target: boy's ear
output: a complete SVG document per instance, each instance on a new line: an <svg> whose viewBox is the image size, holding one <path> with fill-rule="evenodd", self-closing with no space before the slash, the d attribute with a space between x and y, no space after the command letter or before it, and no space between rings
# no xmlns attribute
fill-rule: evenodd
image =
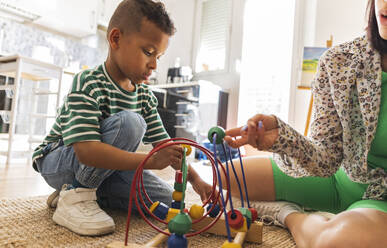
<svg viewBox="0 0 387 248"><path fill-rule="evenodd" d="M108 35L108 41L112 49L117 49L119 46L119 39L120 39L122 35L121 31L117 28L113 28Z"/></svg>

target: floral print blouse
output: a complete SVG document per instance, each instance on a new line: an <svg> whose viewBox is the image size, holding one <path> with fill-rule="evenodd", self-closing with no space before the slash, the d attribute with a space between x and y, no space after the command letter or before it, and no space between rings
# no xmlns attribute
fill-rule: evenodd
<svg viewBox="0 0 387 248"><path fill-rule="evenodd" d="M369 185L362 199L387 200L387 172L381 168L373 168L367 166L367 157L377 126L381 95L381 79L382 71L380 54L370 46L365 35L352 41L334 47L325 52L320 59L318 70L312 85L314 102L313 109L313 119L309 137L303 136L287 124L278 118L279 130L279 137L269 151L274 153L273 158L281 169L286 173L294 177L314 176L327 177L332 176L341 166L352 181Z"/></svg>

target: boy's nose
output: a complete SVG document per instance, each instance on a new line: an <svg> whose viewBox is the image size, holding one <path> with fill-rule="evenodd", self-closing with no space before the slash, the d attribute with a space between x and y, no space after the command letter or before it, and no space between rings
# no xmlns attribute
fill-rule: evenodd
<svg viewBox="0 0 387 248"><path fill-rule="evenodd" d="M157 60L155 59L153 60L151 60L148 64L148 68L153 69L151 70L155 70L157 67Z"/></svg>

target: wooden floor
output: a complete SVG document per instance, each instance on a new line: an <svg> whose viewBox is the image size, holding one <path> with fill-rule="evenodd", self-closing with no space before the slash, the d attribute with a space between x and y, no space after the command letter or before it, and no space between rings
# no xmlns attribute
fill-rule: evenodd
<svg viewBox="0 0 387 248"><path fill-rule="evenodd" d="M0 162L0 198L9 198L22 197L43 195L47 195L54 191L54 189L47 185L43 178L33 169L31 165L19 164L11 164L6 166Z"/></svg>

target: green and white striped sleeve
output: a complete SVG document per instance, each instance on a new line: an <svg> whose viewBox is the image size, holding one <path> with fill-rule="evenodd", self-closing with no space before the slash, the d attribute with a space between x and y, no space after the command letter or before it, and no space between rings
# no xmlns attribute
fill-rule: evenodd
<svg viewBox="0 0 387 248"><path fill-rule="evenodd" d="M158 113L157 108L158 103L156 98L150 90L149 93L149 98L147 103L145 107L145 114L144 118L147 125L147 129L143 139L144 144L152 143L156 143L170 138L164 127L160 117Z"/></svg>
<svg viewBox="0 0 387 248"><path fill-rule="evenodd" d="M100 127L99 123L99 119L102 114L98 107L97 101L84 92L70 92L65 101L65 105L62 110L61 117L61 122L62 134L63 140L65 145L69 145L77 142L88 141L101 141Z"/></svg>

